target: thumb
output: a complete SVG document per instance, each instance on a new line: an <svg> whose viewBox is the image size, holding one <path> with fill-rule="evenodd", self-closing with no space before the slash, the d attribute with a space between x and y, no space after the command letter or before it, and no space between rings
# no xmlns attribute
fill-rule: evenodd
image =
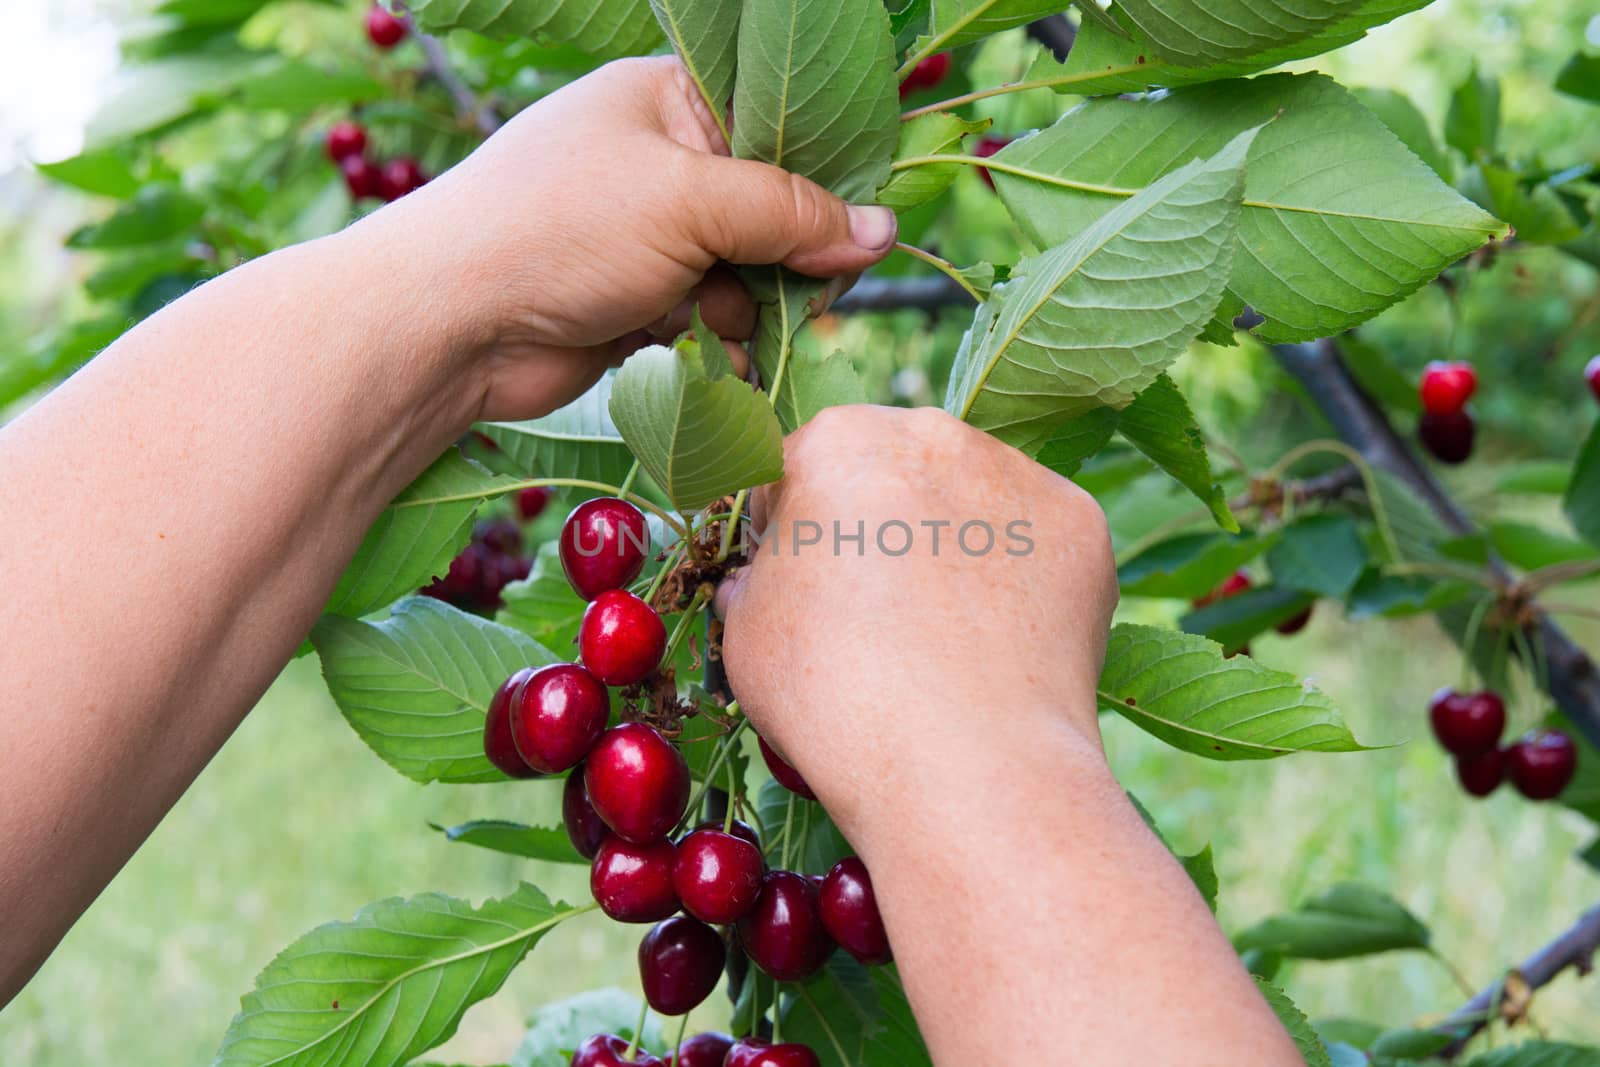
<svg viewBox="0 0 1600 1067"><path fill-rule="evenodd" d="M695 204L689 231L707 252L734 264L780 263L802 274L820 278L860 272L884 258L894 248L898 226L894 212L884 207L849 205L810 180L761 162L702 155L700 166L690 171L694 186L685 202Z"/></svg>

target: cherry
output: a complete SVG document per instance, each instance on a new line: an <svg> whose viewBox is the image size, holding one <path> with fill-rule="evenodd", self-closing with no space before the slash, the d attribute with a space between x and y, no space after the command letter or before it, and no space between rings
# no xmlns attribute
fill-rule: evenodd
<svg viewBox="0 0 1600 1067"><path fill-rule="evenodd" d="M1505 726L1506 716L1504 703L1498 695L1488 690L1467 695L1446 687L1437 692L1430 702L1429 711L1432 729L1441 746L1453 754L1464 757L1480 755L1497 747Z"/></svg>
<svg viewBox="0 0 1600 1067"><path fill-rule="evenodd" d="M591 867L591 892L605 914L617 921L628 923L654 923L673 915L680 908L672 886L672 871L675 849L670 841L659 841L649 844L637 845L609 835L601 844Z"/></svg>
<svg viewBox="0 0 1600 1067"><path fill-rule="evenodd" d="M666 1016L684 1015L705 1001L718 984L725 963L726 951L722 938L712 927L694 918L676 916L661 922L644 936L637 951L643 991L651 1008Z"/></svg>
<svg viewBox="0 0 1600 1067"><path fill-rule="evenodd" d="M382 50L389 50L399 44L408 34L409 26L406 20L393 14L378 4L373 4L366 14L365 25L367 35L372 44Z"/></svg>
<svg viewBox="0 0 1600 1067"><path fill-rule="evenodd" d="M1497 789L1504 779L1506 766L1506 750L1495 748L1476 755L1455 757L1455 766L1458 780L1464 791L1475 797L1486 797Z"/></svg>
<svg viewBox="0 0 1600 1067"><path fill-rule="evenodd" d="M819 895L819 908L822 921L829 935L842 947L860 962L867 965L879 965L891 962L892 953L867 869L859 858L849 857L838 862L823 880Z"/></svg>
<svg viewBox="0 0 1600 1067"><path fill-rule="evenodd" d="M1585 371L1585 378L1596 399L1600 401L1600 355L1596 355L1587 363Z"/></svg>
<svg viewBox="0 0 1600 1067"><path fill-rule="evenodd" d="M636 579L642 570L651 544L648 526L642 513L630 503L616 498L597 498L581 504L569 514L560 536L559 551L564 571L574 590L585 600L593 600L602 592L622 588Z"/></svg>
<svg viewBox="0 0 1600 1067"><path fill-rule="evenodd" d="M704 822L697 826L696 830L715 830L720 832L725 832L748 842L760 852L761 844L757 831L747 823L738 819L732 819L727 830L723 831L723 822L719 820L712 820Z"/></svg>
<svg viewBox="0 0 1600 1067"><path fill-rule="evenodd" d="M678 842L674 870L674 885L677 896L688 913L705 922L720 924L734 923L752 910L760 893L764 862L759 848L745 839L717 829L697 829Z"/></svg>
<svg viewBox="0 0 1600 1067"><path fill-rule="evenodd" d="M902 99L913 92L936 87L948 76L951 65L950 53L939 53L922 59L899 86L899 94Z"/></svg>
<svg viewBox="0 0 1600 1067"><path fill-rule="evenodd" d="M816 796L800 774L777 754L764 739L758 736L759 748L765 762L774 779L786 789L808 800L815 800Z"/></svg>
<svg viewBox="0 0 1600 1067"><path fill-rule="evenodd" d="M585 784L591 803L609 828L626 840L641 844L663 840L676 824L686 808L690 790L690 774L684 758L670 742L653 727L640 723L625 723L605 732L592 748L585 765Z"/></svg>
<svg viewBox="0 0 1600 1067"><path fill-rule="evenodd" d="M662 1060L638 1048L633 1059L627 1059L628 1042L617 1036L603 1034L588 1038L576 1050L570 1062L570 1067L646 1067L665 1067Z"/></svg>
<svg viewBox="0 0 1600 1067"><path fill-rule="evenodd" d="M574 848L586 859L593 860L609 831L589 800L584 780L584 769L578 766L568 775L563 792L563 822Z"/></svg>
<svg viewBox="0 0 1600 1067"><path fill-rule="evenodd" d="M590 672L578 665L562 663L546 666L533 673L513 696L509 713L511 731L516 750L532 769L553 775L568 770L584 758L606 728L610 713L609 692Z"/></svg>
<svg viewBox="0 0 1600 1067"><path fill-rule="evenodd" d="M624 687L636 684L655 672L666 649L667 633L659 614L644 601L626 590L617 589L599 593L585 610L580 623L579 645L582 662L606 685Z"/></svg>
<svg viewBox="0 0 1600 1067"><path fill-rule="evenodd" d="M366 131L359 123L349 120L340 120L329 127L325 140L325 149L329 158L336 163L353 156L359 156L364 152L367 141Z"/></svg>
<svg viewBox="0 0 1600 1067"><path fill-rule="evenodd" d="M473 541L495 552L505 554L520 552L523 546L522 530L516 523L508 519L495 519L479 523L474 528Z"/></svg>
<svg viewBox="0 0 1600 1067"><path fill-rule="evenodd" d="M1531 732L1509 747L1507 754L1507 770L1513 784L1526 797L1533 800L1549 800L1558 797L1576 774L1578 753L1575 742L1565 731L1552 729Z"/></svg>
<svg viewBox="0 0 1600 1067"><path fill-rule="evenodd" d="M339 167L349 193L352 199L359 200L378 196L380 177L378 169L371 161L360 155L352 155L339 160Z"/></svg>
<svg viewBox="0 0 1600 1067"><path fill-rule="evenodd" d="M1287 636L1292 636L1304 630L1312 618L1313 608L1308 606L1304 611L1277 625L1276 629L1278 633Z"/></svg>
<svg viewBox="0 0 1600 1067"><path fill-rule="evenodd" d="M727 1054L724 1067L820 1067L820 1061L816 1053L807 1046L796 1043L774 1045L759 1039L747 1037L734 1044Z"/></svg>
<svg viewBox="0 0 1600 1067"><path fill-rule="evenodd" d="M1435 362L1428 363L1424 371L1419 390L1423 408L1426 413L1438 416L1446 416L1461 413L1477 388L1476 370L1470 364L1463 362Z"/></svg>
<svg viewBox="0 0 1600 1067"><path fill-rule="evenodd" d="M1253 584L1249 576L1244 570L1240 569L1233 573L1209 593L1193 601L1193 606L1198 609L1206 607L1249 590Z"/></svg>
<svg viewBox="0 0 1600 1067"><path fill-rule="evenodd" d="M417 160L408 156L401 156L389 161L382 166L379 176L378 196L386 202L395 201L427 183L428 177Z"/></svg>
<svg viewBox="0 0 1600 1067"><path fill-rule="evenodd" d="M525 522L532 522L544 512L554 494L549 487L537 486L525 489L519 492L516 499L516 504L519 516Z"/></svg>
<svg viewBox="0 0 1600 1067"><path fill-rule="evenodd" d="M993 136L983 136L976 144L973 151L973 155L978 158L990 158L1012 143L1012 138ZM978 167L978 175L992 190L996 189L992 176L987 168Z"/></svg>
<svg viewBox="0 0 1600 1067"><path fill-rule="evenodd" d="M540 772L529 766L516 750L511 728L510 707L522 685L534 674L533 667L518 670L501 685L492 699L486 715L484 734L484 749L486 757L499 769L508 776L522 779L538 777Z"/></svg>
<svg viewBox="0 0 1600 1067"><path fill-rule="evenodd" d="M833 948L823 924L819 909L817 888L804 875L777 870L764 876L762 890L753 911L738 922L737 930L745 951L762 970L778 981L802 981L819 969Z"/></svg>
<svg viewBox="0 0 1600 1067"><path fill-rule="evenodd" d="M729 1035L717 1032L705 1032L689 1038L683 1043L675 1055L668 1057L668 1067L723 1067L728 1051L734 1045L734 1039Z"/></svg>
<svg viewBox="0 0 1600 1067"><path fill-rule="evenodd" d="M1421 417L1418 427L1419 437L1430 453L1442 462L1453 465L1465 462L1472 454L1476 431L1475 421L1469 412L1462 411L1451 414L1441 415L1426 413Z"/></svg>

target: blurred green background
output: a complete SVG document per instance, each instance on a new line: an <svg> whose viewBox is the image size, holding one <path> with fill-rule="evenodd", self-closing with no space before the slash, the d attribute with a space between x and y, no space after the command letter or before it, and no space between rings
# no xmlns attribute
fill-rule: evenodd
<svg viewBox="0 0 1600 1067"><path fill-rule="evenodd" d="M23 993L0 1013L0 1056L37 1067L208 1063L240 997L272 955L304 930L380 898L434 889L475 899L502 893L527 876L572 901L587 897L583 869L532 870L525 862L447 843L427 825L491 816L549 823L558 817L558 786L416 787L386 768L343 723L308 658L290 667L241 730ZM1267 764L1212 764L1170 750L1115 719L1105 723L1116 768L1184 852L1212 843L1221 877L1220 919L1234 930L1340 880L1359 879L1387 889L1433 925L1438 951L1480 986L1600 900L1600 875L1572 858L1594 834L1582 817L1503 792L1483 803L1462 797L1446 758L1426 736L1426 698L1458 673L1458 655L1428 621L1350 625L1324 606L1305 635L1257 642L1258 659L1317 680L1343 708L1359 738L1396 747L1354 756L1304 756ZM1433 285L1363 331L1409 373L1431 358L1470 358L1480 367L1485 444L1478 463L1450 475L1451 488L1481 516L1540 522L1550 504L1491 492L1500 465L1528 457L1567 458L1595 411L1576 383L1581 366L1600 348L1600 291L1594 271L1552 251L1522 250L1473 275L1457 295ZM106 94L126 5L94 0L34 1L0 52L0 364L83 311L77 281L89 266L60 249L62 237L98 211L92 200L39 181L25 161L74 152L73 129ZM1438 128L1452 88L1475 66L1503 80L1507 152L1557 168L1600 158L1598 113L1549 89L1557 68L1577 48L1600 49L1600 17L1588 0L1445 0L1311 65L1354 85L1405 91ZM553 933L499 995L472 1010L438 1062L504 1063L531 1009L596 984L633 988L636 932L591 917ZM1258 469L1308 432L1308 415L1259 348L1196 350L1179 374L1207 429ZM1435 1018L1464 999L1445 967L1423 956L1395 955L1348 964L1301 964L1279 977L1308 1015L1364 1017L1396 1025ZM935 403L965 316L906 314L820 323L821 341L845 349L885 401ZM956 261L1015 259L1017 241L997 201L970 175L959 184L955 208L927 239ZM1537 999L1536 1020L1559 1036L1599 1038L1600 984L1566 977ZM985 104L999 130L1020 131L1049 121L1065 104L1039 94ZM1015 41L997 41L975 59L975 81L1009 79L1023 58ZM1542 716L1548 706L1524 692L1513 713L1522 726ZM957 790L930 794L929 803L981 803ZM1573 628L1588 647L1600 650L1600 626ZM1170 608L1130 603L1124 611L1141 618ZM85 504L85 525L116 521Z"/></svg>

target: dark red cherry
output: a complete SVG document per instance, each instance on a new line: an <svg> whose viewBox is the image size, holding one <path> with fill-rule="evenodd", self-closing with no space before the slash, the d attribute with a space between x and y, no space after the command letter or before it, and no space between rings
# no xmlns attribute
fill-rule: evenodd
<svg viewBox="0 0 1600 1067"><path fill-rule="evenodd" d="M1012 142L1012 138L996 136L984 136L975 144L973 155L979 158L990 158L997 154ZM995 190L995 184L992 176L988 168L978 167L978 175L991 190Z"/></svg>
<svg viewBox="0 0 1600 1067"><path fill-rule="evenodd" d="M596 1035L585 1040L574 1053L569 1067L664 1067L663 1061L640 1048L633 1059L627 1059L628 1041L613 1035Z"/></svg>
<svg viewBox="0 0 1600 1067"><path fill-rule="evenodd" d="M325 149L329 158L336 163L353 156L359 156L364 152L367 142L366 130L359 123L349 120L341 120L330 126L325 137Z"/></svg>
<svg viewBox="0 0 1600 1067"><path fill-rule="evenodd" d="M675 850L670 840L644 845L637 845L609 835L602 843L591 867L591 892L605 914L618 921L630 923L654 923L671 916L680 908L672 886L672 868Z"/></svg>
<svg viewBox="0 0 1600 1067"><path fill-rule="evenodd" d="M645 723L625 723L605 732L593 747L585 765L585 783L591 804L612 831L631 842L646 843L664 839L683 815L690 794L690 774L684 758L660 732Z"/></svg>
<svg viewBox="0 0 1600 1067"><path fill-rule="evenodd" d="M757 831L747 823L738 819L732 819L727 832L750 843L760 851L761 843ZM698 825L697 830L710 830L723 831L723 822L719 820L709 820Z"/></svg>
<svg viewBox="0 0 1600 1067"><path fill-rule="evenodd" d="M546 774L562 773L582 761L606 728L610 713L609 692L588 670L578 665L562 663L540 668L525 681L510 704L510 719L512 734L517 751L531 768Z"/></svg>
<svg viewBox="0 0 1600 1067"><path fill-rule="evenodd" d="M553 495L552 490L544 486L536 486L521 490L517 495L516 502L519 517L525 522L531 522L539 517L546 509Z"/></svg>
<svg viewBox="0 0 1600 1067"><path fill-rule="evenodd" d="M580 624L579 645L582 662L601 680L611 686L624 687L638 683L653 673L659 665L667 644L667 633L659 614L644 601L628 591L618 589L600 593L585 610Z"/></svg>
<svg viewBox="0 0 1600 1067"><path fill-rule="evenodd" d="M1533 800L1551 800L1561 795L1576 773L1578 754L1574 740L1563 730L1537 730L1529 733L1509 748L1507 754L1507 772L1514 786L1526 797Z"/></svg>
<svg viewBox="0 0 1600 1067"><path fill-rule="evenodd" d="M408 35L409 26L406 20L393 14L378 4L374 4L367 12L365 22L367 35L372 44L382 50L392 49Z"/></svg>
<svg viewBox="0 0 1600 1067"><path fill-rule="evenodd" d="M758 737L759 749L768 768L774 779L785 788L808 800L815 800L816 796L800 774L777 754L764 739Z"/></svg>
<svg viewBox="0 0 1600 1067"><path fill-rule="evenodd" d="M849 857L838 862L824 879L819 894L819 910L825 928L832 939L863 964L880 965L890 962L892 955L887 934L877 904L870 876L865 865L856 857Z"/></svg>
<svg viewBox="0 0 1600 1067"><path fill-rule="evenodd" d="M747 1037L735 1043L727 1054L724 1067L820 1067L820 1061L815 1052L808 1047L797 1043L774 1045L759 1039Z"/></svg>
<svg viewBox="0 0 1600 1067"><path fill-rule="evenodd" d="M584 780L584 769L576 766L567 777L563 794L563 821L570 840L577 851L586 859L594 859L602 842L609 834L609 830L589 801Z"/></svg>
<svg viewBox="0 0 1600 1067"><path fill-rule="evenodd" d="M677 1054L668 1057L668 1067L723 1067L728 1052L735 1040L729 1035L717 1032L705 1032L691 1037L684 1041Z"/></svg>
<svg viewBox="0 0 1600 1067"><path fill-rule="evenodd" d="M644 936L637 951L643 991L652 1009L666 1016L684 1015L705 1001L718 984L725 964L726 950L721 936L710 926L694 918L677 916L662 921Z"/></svg>
<svg viewBox="0 0 1600 1067"><path fill-rule="evenodd" d="M1419 438L1431 454L1442 462L1453 465L1460 464L1469 459L1473 451L1476 429L1475 421L1469 412L1462 411L1445 415L1426 413L1421 417L1418 427Z"/></svg>
<svg viewBox="0 0 1600 1067"><path fill-rule="evenodd" d="M674 871L674 886L679 899L688 913L708 923L731 924L750 912L759 896L765 867L761 851L746 839L715 829L698 829L678 842Z"/></svg>
<svg viewBox="0 0 1600 1067"><path fill-rule="evenodd" d="M485 719L484 740L485 755L497 768L510 777L523 779L538 777L539 772L528 764L516 750L511 727L510 708L519 689L534 673L534 668L528 667L517 671L501 685L492 699Z"/></svg>
<svg viewBox="0 0 1600 1067"><path fill-rule="evenodd" d="M1506 723L1505 705L1498 695L1490 691L1464 694L1446 687L1437 692L1430 703L1430 721L1434 734L1443 748L1458 756L1475 756L1497 748Z"/></svg>
<svg viewBox="0 0 1600 1067"><path fill-rule="evenodd" d="M817 888L804 875L776 870L764 876L762 890L753 911L740 921L737 927L741 944L754 963L770 976L780 981L801 981L818 971L834 947L823 925L819 909Z"/></svg>
<svg viewBox="0 0 1600 1067"><path fill-rule="evenodd" d="M915 91L937 87L948 75L951 65L950 53L938 53L922 60L918 64L900 85L898 94L903 98Z"/></svg>
<svg viewBox="0 0 1600 1067"><path fill-rule="evenodd" d="M474 528L473 541L499 554L511 554L520 552L523 546L522 532L518 524L511 520L502 518L480 522Z"/></svg>
<svg viewBox="0 0 1600 1067"><path fill-rule="evenodd" d="M1436 362L1428 363L1423 373L1419 390L1424 412L1435 415L1453 415L1461 412L1475 392L1477 385L1476 371L1470 364L1463 362Z"/></svg>
<svg viewBox="0 0 1600 1067"><path fill-rule="evenodd" d="M379 170L371 161L360 155L352 155L341 159L338 164L350 196L355 200L377 197L379 189Z"/></svg>
<svg viewBox="0 0 1600 1067"><path fill-rule="evenodd" d="M428 177L417 160L408 156L402 156L389 161L380 168L378 196L386 202L397 200L427 183Z"/></svg>
<svg viewBox="0 0 1600 1067"><path fill-rule="evenodd" d="M1209 593L1193 601L1194 608L1202 608L1252 589L1252 581L1246 572L1241 569L1236 571Z"/></svg>
<svg viewBox="0 0 1600 1067"><path fill-rule="evenodd" d="M1600 355L1597 355L1590 360L1585 369L1585 378L1597 401L1600 401Z"/></svg>
<svg viewBox="0 0 1600 1067"><path fill-rule="evenodd" d="M1276 629L1278 633L1287 636L1293 636L1304 630L1312 618L1313 608L1308 606L1304 611L1277 625Z"/></svg>
<svg viewBox="0 0 1600 1067"><path fill-rule="evenodd" d="M644 515L630 503L616 498L598 498L579 505L567 518L560 536L559 552L565 574L574 590L585 600L592 600L603 592L622 588L632 582L641 572L650 548L650 534Z"/></svg>
<svg viewBox="0 0 1600 1067"><path fill-rule="evenodd" d="M1492 749L1486 752L1470 756L1457 756L1454 761L1458 780L1464 791L1475 797L1485 797L1494 792L1504 780L1506 767L1506 750Z"/></svg>

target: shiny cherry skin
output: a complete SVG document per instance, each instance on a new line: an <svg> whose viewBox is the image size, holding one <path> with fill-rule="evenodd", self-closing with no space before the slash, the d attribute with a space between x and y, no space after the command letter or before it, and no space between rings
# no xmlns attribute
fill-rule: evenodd
<svg viewBox="0 0 1600 1067"><path fill-rule="evenodd" d="M365 26L367 35L372 44L382 50L392 49L406 37L409 31L409 26L406 20L393 14L378 4L374 4L368 11L365 18Z"/></svg>
<svg viewBox="0 0 1600 1067"><path fill-rule="evenodd" d="M531 522L538 518L546 509L553 495L552 489L544 486L537 486L522 490L517 494L516 503L518 514L523 522Z"/></svg>
<svg viewBox="0 0 1600 1067"><path fill-rule="evenodd" d="M735 1043L728 1052L724 1067L820 1067L820 1061L816 1053L807 1046L796 1043L774 1045L762 1040L747 1037Z"/></svg>
<svg viewBox="0 0 1600 1067"><path fill-rule="evenodd" d="M673 891L672 868L675 851L671 841L658 841L651 844L637 845L610 835L603 841L591 866L591 892L603 911L614 920L627 923L654 923L669 917L678 911L679 903Z"/></svg>
<svg viewBox="0 0 1600 1067"><path fill-rule="evenodd" d="M849 857L838 862L823 879L819 894L819 910L825 928L832 939L864 965L881 965L892 961L892 952L867 868L858 857Z"/></svg>
<svg viewBox="0 0 1600 1067"><path fill-rule="evenodd" d="M611 590L599 594L585 610L580 623L579 646L582 662L607 685L625 687L641 682L655 672L668 645L666 628L658 613L640 598L625 590Z"/></svg>
<svg viewBox="0 0 1600 1067"><path fill-rule="evenodd" d="M1463 790L1471 796L1482 798L1491 794L1503 783L1506 773L1506 750L1496 748L1476 755L1455 757L1456 775Z"/></svg>
<svg viewBox="0 0 1600 1067"><path fill-rule="evenodd" d="M1571 736L1562 730L1536 730L1526 735L1507 750L1507 772L1514 786L1527 798L1541 801L1558 798L1576 774L1578 755L1577 746Z"/></svg>
<svg viewBox="0 0 1600 1067"><path fill-rule="evenodd" d="M760 850L745 839L717 829L697 829L678 842L674 871L674 888L686 911L704 922L724 925L735 923L753 909L760 893L765 864Z"/></svg>
<svg viewBox="0 0 1600 1067"><path fill-rule="evenodd" d="M650 533L644 515L630 503L616 498L599 498L583 502L568 515L560 535L559 552L564 571L575 592L585 600L592 600L602 592L624 588L640 575L650 548Z"/></svg>
<svg viewBox="0 0 1600 1067"><path fill-rule="evenodd" d="M1597 401L1600 401L1600 355L1596 355L1587 364L1584 372L1586 380Z"/></svg>
<svg viewBox="0 0 1600 1067"><path fill-rule="evenodd" d="M643 723L624 723L604 733L591 750L585 765L585 784L591 804L612 832L629 841L642 844L663 840L684 814L690 793L690 774L683 756L659 731Z"/></svg>
<svg viewBox="0 0 1600 1067"><path fill-rule="evenodd" d="M484 749L486 757L501 771L512 778L533 778L539 776L539 772L529 765L516 750L512 733L510 709L523 684L534 674L534 669L528 666L513 674L500 687L492 699L486 716L484 734Z"/></svg>
<svg viewBox="0 0 1600 1067"><path fill-rule="evenodd" d="M757 831L747 823L738 819L732 819L726 832L748 842L760 852L761 844ZM723 831L723 822L719 820L710 820L697 825L696 830L709 830Z"/></svg>
<svg viewBox="0 0 1600 1067"><path fill-rule="evenodd" d="M1419 392L1424 411L1434 415L1453 415L1461 412L1476 391L1477 385L1477 375L1472 365L1464 362L1436 362L1428 363L1422 375Z"/></svg>
<svg viewBox="0 0 1600 1067"><path fill-rule="evenodd" d="M640 1048L633 1059L627 1059L628 1041L614 1035L602 1034L588 1038L576 1049L569 1067L664 1067L663 1061Z"/></svg>
<svg viewBox="0 0 1600 1067"><path fill-rule="evenodd" d="M1276 629L1279 634L1286 636L1293 636L1304 630L1311 620L1313 613L1313 607L1307 607L1304 611L1277 625Z"/></svg>
<svg viewBox="0 0 1600 1067"><path fill-rule="evenodd" d="M1506 724L1506 711L1502 699L1492 691L1464 694L1446 687L1437 692L1430 703L1429 712L1432 729L1441 746L1454 755L1465 757L1476 756L1497 748Z"/></svg>
<svg viewBox="0 0 1600 1067"><path fill-rule="evenodd" d="M417 160L406 155L389 161L380 168L378 193L380 198L387 202L395 201L427 183L428 177Z"/></svg>
<svg viewBox="0 0 1600 1067"><path fill-rule="evenodd" d="M754 910L739 922L737 927L741 944L753 962L777 981L802 981L821 968L834 947L823 924L819 909L817 888L806 876L786 871L774 871L764 876L762 890Z"/></svg>
<svg viewBox="0 0 1600 1067"><path fill-rule="evenodd" d="M937 53L922 60L918 64L900 85L898 94L903 98L914 92L937 87L947 76L951 67L951 57L949 53Z"/></svg>
<svg viewBox="0 0 1600 1067"><path fill-rule="evenodd" d="M586 859L594 860L602 843L610 832L590 802L584 780L584 770L581 766L573 769L567 778L563 793L563 822L568 835L575 849Z"/></svg>
<svg viewBox="0 0 1600 1067"><path fill-rule="evenodd" d="M357 200L377 197L379 188L379 170L371 161L360 155L352 155L339 161L339 168L347 189L352 199Z"/></svg>
<svg viewBox="0 0 1600 1067"><path fill-rule="evenodd" d="M687 1038L675 1055L668 1055L667 1067L723 1067L727 1055L735 1040L729 1035L717 1032L706 1032Z"/></svg>
<svg viewBox="0 0 1600 1067"><path fill-rule="evenodd" d="M659 923L644 936L637 951L643 992L651 1008L664 1016L683 1016L705 1001L718 985L726 959L726 948L721 936L711 926L691 917L675 916Z"/></svg>
<svg viewBox="0 0 1600 1067"><path fill-rule="evenodd" d="M758 737L759 748L770 773L783 787L807 800L815 800L816 796L799 772L779 756L764 739Z"/></svg>
<svg viewBox="0 0 1600 1067"><path fill-rule="evenodd" d="M336 163L353 156L359 156L366 150L367 136L365 129L359 123L349 120L342 120L330 125L325 138L325 150L329 158Z"/></svg>
<svg viewBox="0 0 1600 1067"><path fill-rule="evenodd" d="M1464 463L1472 454L1475 442L1476 424L1471 414L1465 410L1441 416L1426 412L1419 421L1418 430L1419 438L1430 453L1441 462L1452 465Z"/></svg>
<svg viewBox="0 0 1600 1067"><path fill-rule="evenodd" d="M542 667L527 678L511 702L509 715L512 735L517 751L528 765L542 774L563 773L584 759L606 728L610 713L609 691L588 671L580 665L561 663Z"/></svg>

